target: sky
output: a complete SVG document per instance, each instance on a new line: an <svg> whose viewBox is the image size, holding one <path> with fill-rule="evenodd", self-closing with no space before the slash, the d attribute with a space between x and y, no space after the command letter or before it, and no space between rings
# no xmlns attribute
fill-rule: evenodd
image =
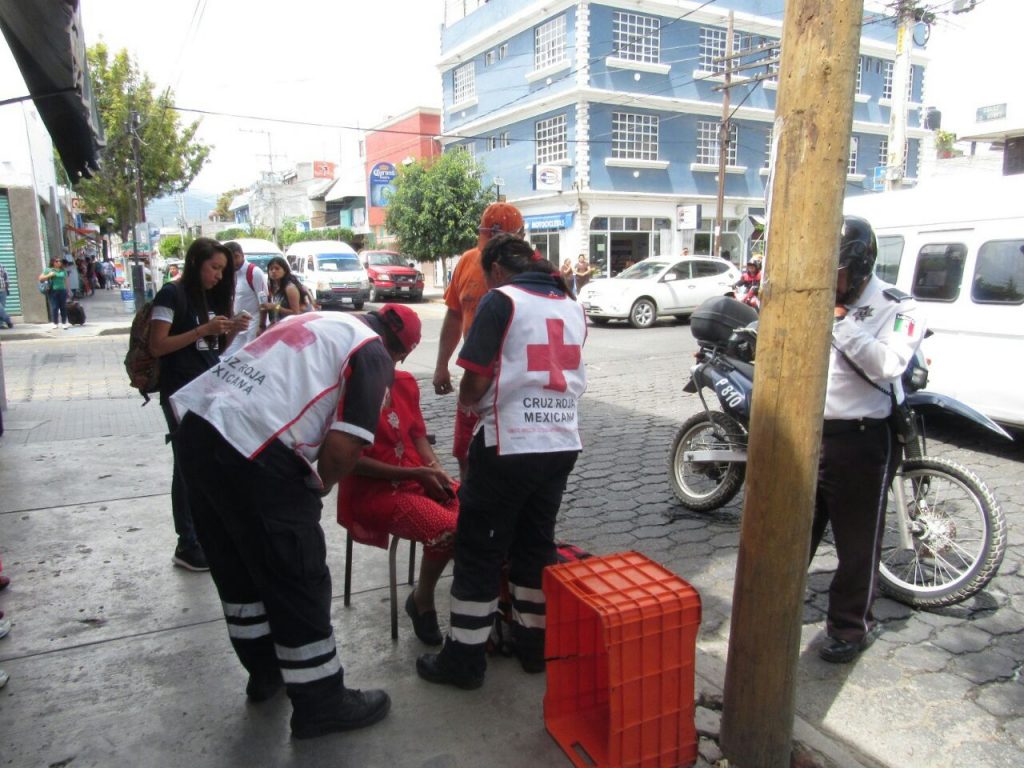
<svg viewBox="0 0 1024 768"><path fill-rule="evenodd" d="M86 44L102 41L115 51L125 47L160 89L171 86L177 106L222 113L267 117L337 126L366 127L419 106L441 107L440 79L436 65L440 55L440 28L443 12L443 0L289 0L282 3L260 0L80 0ZM216 193L252 183L272 162L275 172L309 159L356 164L357 131L334 128L300 128L277 122L203 115L198 138L214 146L209 162L193 183L193 189ZM182 111L182 121L192 121L201 115Z"/></svg>
<svg viewBox="0 0 1024 768"><path fill-rule="evenodd" d="M283 4L259 0L80 0L87 44L102 40L113 49L127 48L159 87L172 86L178 106L208 111L365 128L419 106L441 106L440 77L437 68L444 0L289 0ZM939 13L926 50L931 59L926 76L926 102L943 112L943 128L962 134L970 132L976 107L1006 101L1014 75L1019 71L1019 36L1024 20L1024 0L980 0L972 12L956 15L949 13L954 0L919 0ZM271 153L276 171L302 161L323 159L356 166L356 132L342 128L299 128L276 122L209 115L203 117L198 137L214 146L210 161L194 182L193 189L216 193L252 183L268 166ZM181 118L191 120L199 116L185 111Z"/></svg>

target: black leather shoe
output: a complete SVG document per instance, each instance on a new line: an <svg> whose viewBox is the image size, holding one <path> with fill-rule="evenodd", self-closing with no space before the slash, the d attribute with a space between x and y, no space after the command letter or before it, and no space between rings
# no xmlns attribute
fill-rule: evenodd
<svg viewBox="0 0 1024 768"><path fill-rule="evenodd" d="M522 668L526 673L533 674L544 673L547 665L543 654L535 654L516 649L515 654L519 660Z"/></svg>
<svg viewBox="0 0 1024 768"><path fill-rule="evenodd" d="M324 702L315 709L307 711L300 715L299 711L293 711L291 719L291 732L293 737L297 739L313 738L332 733L358 729L374 724L386 716L390 707L390 699L386 692L379 690L362 691L346 688L337 700Z"/></svg>
<svg viewBox="0 0 1024 768"><path fill-rule="evenodd" d="M414 593L410 592L405 604L405 610L412 621L415 634L425 645L438 646L443 644L443 638L438 625L437 614L434 610L418 612L415 604Z"/></svg>
<svg viewBox="0 0 1024 768"><path fill-rule="evenodd" d="M249 701L253 703L259 703L267 700L274 696L284 685L282 676L279 668L264 672L258 672L250 675L246 688L246 694Z"/></svg>
<svg viewBox="0 0 1024 768"><path fill-rule="evenodd" d="M418 675L423 679L433 683L452 685L464 690L473 690L481 687L484 680L484 674L475 675L459 673L449 667L443 660L440 654L424 654L417 659L416 667Z"/></svg>
<svg viewBox="0 0 1024 768"><path fill-rule="evenodd" d="M872 645L879 632L877 627L869 631L864 637L857 641L848 641L830 638L828 643L819 649L819 657L826 662L838 664L848 663L855 659L861 652Z"/></svg>

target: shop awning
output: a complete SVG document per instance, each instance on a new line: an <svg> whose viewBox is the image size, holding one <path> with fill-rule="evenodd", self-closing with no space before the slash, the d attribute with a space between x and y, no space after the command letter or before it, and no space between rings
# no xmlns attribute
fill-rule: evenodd
<svg viewBox="0 0 1024 768"><path fill-rule="evenodd" d="M85 43L78 0L0 0L0 27L26 83L29 93L51 137L72 182L77 182L82 176L89 177L98 169L100 152L104 144L102 125L93 98L88 74Z"/></svg>

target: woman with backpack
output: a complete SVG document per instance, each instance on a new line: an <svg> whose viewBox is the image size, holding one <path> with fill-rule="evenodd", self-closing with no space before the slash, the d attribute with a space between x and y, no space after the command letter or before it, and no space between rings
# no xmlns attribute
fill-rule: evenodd
<svg viewBox="0 0 1024 768"><path fill-rule="evenodd" d="M268 261L267 274L269 278L269 301L260 308L265 311L267 320L265 325L272 325L284 317L303 313L309 301L308 293L299 280L292 273L286 259L277 255Z"/></svg>
<svg viewBox="0 0 1024 768"><path fill-rule="evenodd" d="M170 395L219 362L219 350L224 350L238 331L247 326L248 318L232 319L234 279L232 253L218 241L208 238L197 238L188 249L181 276L163 286L154 299L150 321L149 349L152 356L160 359L160 402L168 427L174 458L171 493L172 510L178 541L172 561L187 570L204 571L209 569L204 552L197 539L180 470L174 435L177 429L177 422L169 403Z"/></svg>

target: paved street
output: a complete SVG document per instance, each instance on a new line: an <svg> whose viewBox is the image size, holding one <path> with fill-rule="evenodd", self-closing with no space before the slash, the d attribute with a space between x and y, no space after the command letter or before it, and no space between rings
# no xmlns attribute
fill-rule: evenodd
<svg viewBox="0 0 1024 768"><path fill-rule="evenodd" d="M386 636L387 595L381 560L363 546L355 554L361 580L354 610L340 607L340 578L336 578L336 625L352 684L380 683L382 663L397 707L384 726L298 748L288 744L283 708L244 712L238 695L244 680L234 666L209 583L169 567L172 533L168 497L170 453L162 444L163 422L156 403L140 409L141 398L127 387L121 363L126 336L65 336L3 343L2 351L9 406L0 447L0 555L14 582L0 602L16 626L0 644L0 664L12 677L0 696L1 765L123 765L221 765L332 764L401 766L568 765L544 731L539 712L544 683L497 663L482 692L467 695L418 685L410 661L421 650L403 623L396 646ZM1006 445L952 421L936 421L929 452L957 459L980 475L1001 503L1009 524L1009 546L1000 574L983 593L958 607L919 613L884 598L877 605L886 629L879 642L851 666L829 666L817 658L833 554L825 547L810 568L797 693L798 738L824 750L832 743L836 765L933 766L1018 766L1024 763L1024 582L1020 556L1024 530L1024 443ZM698 688L713 691L723 680L743 494L722 510L698 516L674 503L665 464L675 429L700 403L682 390L694 348L688 326L666 323L644 332L618 324L591 328L586 353L590 386L581 411L585 448L568 486L558 536L597 554L637 549L691 582L702 595L703 615L698 652ZM450 454L452 398L435 397L429 384L443 306L423 304L424 341L406 365L423 383L423 408L442 457ZM328 501L324 518L335 575L340 574L344 547ZM473 718L472 735L444 732L447 725Z"/></svg>

